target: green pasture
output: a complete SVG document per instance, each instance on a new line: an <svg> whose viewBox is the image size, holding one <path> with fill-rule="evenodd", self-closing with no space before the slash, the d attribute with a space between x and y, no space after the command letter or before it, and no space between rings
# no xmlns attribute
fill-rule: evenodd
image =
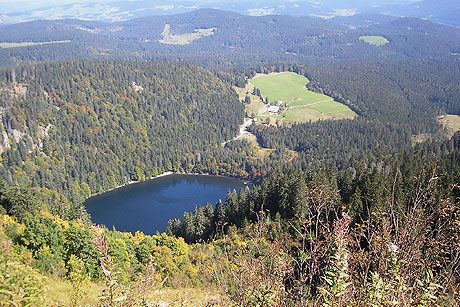
<svg viewBox="0 0 460 307"><path fill-rule="evenodd" d="M460 131L460 116L456 115L448 114L447 115L443 115L438 117L437 119L440 124L444 126L447 130L447 135L449 138L453 136L457 131ZM419 134L413 136L413 144L423 142L429 139L438 138L440 134Z"/></svg>
<svg viewBox="0 0 460 307"><path fill-rule="evenodd" d="M233 87L239 96L240 100L243 101L247 95L248 97L249 95L251 103L246 105L245 106L246 113L250 116L252 115L256 115L260 113L263 113L267 108L267 107L261 100L259 96L253 95L254 86L252 84L248 83L245 88L240 88L235 86Z"/></svg>
<svg viewBox="0 0 460 307"><path fill-rule="evenodd" d="M359 39L365 42L375 46L381 46L386 44L389 43L388 39L384 38L386 37L378 36L360 36Z"/></svg>
<svg viewBox="0 0 460 307"><path fill-rule="evenodd" d="M287 106L287 110L279 114L270 114L267 112L260 114L259 118L265 119L269 116L272 123L277 120L288 123L293 122L302 122L315 121L321 119L337 119L352 118L358 116L350 108L338 102L334 101L331 97L309 91L306 87L309 81L306 77L297 74L292 72L285 72L277 74L258 76L250 80L250 83L259 89L263 97L268 97L269 103L274 104L280 100Z"/></svg>
<svg viewBox="0 0 460 307"><path fill-rule="evenodd" d="M438 120L438 121L446 127L447 127L449 137L453 136L454 133L460 130L460 116L447 114L447 115L439 117Z"/></svg>
<svg viewBox="0 0 460 307"><path fill-rule="evenodd" d="M60 41L40 42L30 42L10 43L5 43L7 42L0 43L0 48L15 48L22 47L35 46L40 45L53 44L70 43L70 40L62 40L64 41Z"/></svg>
<svg viewBox="0 0 460 307"><path fill-rule="evenodd" d="M169 24L165 24L165 26L162 33L161 34L162 37L164 38L170 35L170 31L171 27Z"/></svg>
<svg viewBox="0 0 460 307"><path fill-rule="evenodd" d="M202 29L195 29L195 33L188 33L177 35L171 34L171 27L169 24L165 24L165 26L161 35L163 39L158 42L165 44L180 45L184 45L191 44L195 40L200 39L200 38L213 35L216 28Z"/></svg>

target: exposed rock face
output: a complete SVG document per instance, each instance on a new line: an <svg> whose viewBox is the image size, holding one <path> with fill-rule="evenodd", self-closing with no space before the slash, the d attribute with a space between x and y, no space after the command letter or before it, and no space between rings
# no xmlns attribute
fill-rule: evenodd
<svg viewBox="0 0 460 307"><path fill-rule="evenodd" d="M2 153L11 147L10 142L10 138L14 143L19 143L22 139L26 138L28 141L29 146L30 144L29 153L30 153L34 150L38 149L39 151L43 146L43 140L47 137L52 126L53 125L49 124L45 127L39 126L38 129L38 141L36 144L33 137L27 133L14 129L10 129L1 133L0 144L0 154Z"/></svg>
<svg viewBox="0 0 460 307"><path fill-rule="evenodd" d="M145 89L143 87L136 84L136 82L132 82L132 88L137 92L141 92Z"/></svg>
<svg viewBox="0 0 460 307"><path fill-rule="evenodd" d="M10 134L12 135L13 139L13 140L15 143L19 143L19 142L24 136L26 134L20 131L15 129L11 129Z"/></svg>
<svg viewBox="0 0 460 307"><path fill-rule="evenodd" d="M27 92L27 87L23 84L18 83L13 86L13 94L17 96L24 97L26 96Z"/></svg>
<svg viewBox="0 0 460 307"><path fill-rule="evenodd" d="M38 131L40 139L43 139L48 136L48 133L52 126L51 124L48 124L47 127L38 126L40 127L38 127Z"/></svg>
<svg viewBox="0 0 460 307"><path fill-rule="evenodd" d="M0 87L0 91L2 92L6 92L13 96L14 97L18 98L19 97L25 97L27 94L27 87L25 84L19 83L14 83L10 86L6 86Z"/></svg>
<svg viewBox="0 0 460 307"><path fill-rule="evenodd" d="M2 135L2 142L0 144L0 154L3 153L6 149L10 148L10 145L8 141L8 136L5 130L4 132L3 130Z"/></svg>

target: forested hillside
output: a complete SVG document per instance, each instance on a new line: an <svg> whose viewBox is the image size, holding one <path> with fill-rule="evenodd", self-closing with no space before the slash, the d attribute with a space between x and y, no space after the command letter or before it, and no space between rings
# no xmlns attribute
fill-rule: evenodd
<svg viewBox="0 0 460 307"><path fill-rule="evenodd" d="M133 180L139 180L160 174L166 170L189 169L206 157L206 153L220 146L222 142L235 136L239 125L243 122L244 110L230 84L211 73L195 66L160 62L150 63L132 63L77 61L23 67L15 70L5 70L1 72L2 144L2 163L0 167L1 176L9 182L45 188L66 194L76 205L92 194L108 190Z"/></svg>
<svg viewBox="0 0 460 307"><path fill-rule="evenodd" d="M0 48L0 65L15 65L24 61L64 60L72 58L177 59L188 60L204 66L231 69L235 66L262 64L277 62L317 63L326 60L367 61L451 57L460 50L460 30L455 28L413 18L406 18L385 20L379 17L373 22L366 19L365 23L351 19L326 20L319 18L276 15L256 17L240 15L235 13L208 9L178 15L145 17L122 22L108 23L75 20L37 21L7 26L0 28L0 43L12 43L65 42L42 45L29 45L13 48ZM212 35L195 40L189 44L162 44L162 34L168 24L172 36L194 33L198 29L215 29ZM359 39L362 35L376 35L385 37L390 43L378 47L367 43Z"/></svg>
<svg viewBox="0 0 460 307"><path fill-rule="evenodd" d="M40 210L41 201L30 190L2 184L0 188L0 257L2 285L1 300L7 304L25 305L86 304L108 306L132 306L165 303L176 304L225 306L232 304L239 306L347 306L351 304L359 306L457 306L459 301L460 206L458 200L460 137L458 133L449 141L425 143L369 165L363 164L339 172L329 169L320 169L307 173L296 171L273 174L251 190L228 193L225 204L217 203L215 209L210 205L185 214L182 221L171 221L170 232L184 237L187 242L202 242L188 245L183 239L164 234L147 236L139 232L132 234L85 226L81 221L67 221ZM204 288L208 295L199 295ZM64 297L61 289L67 289Z"/></svg>
<svg viewBox="0 0 460 307"><path fill-rule="evenodd" d="M353 109L360 116L353 120L334 120L278 126L258 124L248 127L256 136L261 147L275 149L282 156L288 156L287 149L297 152L299 156L285 164L287 169L293 167L303 170L313 170L319 167L334 167L342 169L352 166L361 161L373 162L380 157L394 153L411 146L419 134L426 134L436 138L444 138L445 128L437 121L437 117L446 114L459 115L460 92L458 86L460 71L460 62L456 60L419 60L402 62L335 64L318 66L288 65L283 64L267 65L243 71L249 78L257 73L267 73L283 71L293 71L309 78L310 82L307 86L310 90L330 96Z"/></svg>
<svg viewBox="0 0 460 307"><path fill-rule="evenodd" d="M225 204L217 203L214 210L211 205L196 208L193 213L185 213L181 221L176 219L170 221L169 231L191 242L218 238L223 234L233 237L242 233L249 239L240 249L233 247L223 258L231 264L218 267L218 282L234 303L252 306L255 295L262 302L262 306L308 306L318 304L325 306L411 306L457 306L459 301L460 254L459 237L459 194L460 166L459 153L460 135L458 132L450 141L427 143L382 159L377 163L357 163L352 167L339 172L329 169L320 169L307 173L293 171L274 174L250 190L228 193Z"/></svg>
<svg viewBox="0 0 460 307"><path fill-rule="evenodd" d="M2 118L2 155L1 176L9 183L17 183L46 189L42 191L53 213L68 216L70 204L63 205L52 198L69 199L75 208L91 195L112 189L133 180L143 180L167 171L206 173L240 177L258 180L275 169L284 170L294 167L300 170L311 170L321 167L346 168L364 160L369 162L411 146L415 135L425 133L442 137L443 128L435 119L440 114L458 114L460 93L457 89L459 65L457 60L437 60L406 63L331 65L322 68L297 65L269 65L241 71L236 75L220 72L212 73L192 65L157 62L77 61L51 64L25 65L15 69L6 69L1 72ZM327 94L355 110L360 116L354 120L323 121L285 126L273 126L254 125L249 129L257 136L259 145L274 151L261 158L256 147L246 141L240 140L221 146L223 142L235 136L244 116L243 107L231 85L244 86L243 74L250 77L257 72L288 71L303 74L311 80L309 88L314 91ZM79 209L71 214L81 214ZM451 73L443 73L448 68Z"/></svg>
<svg viewBox="0 0 460 307"><path fill-rule="evenodd" d="M256 68L243 70L244 75L252 76L256 73L266 73L284 71L292 71L308 77L311 81L307 86L310 90L330 96L336 100L349 106L363 118L401 125L405 125L410 128L412 134L436 132L439 127L436 121L436 116L440 114L460 114L460 105L459 101L460 93L458 86L460 70L460 59L452 58L453 59L390 61L384 61L372 63L337 63L318 66L279 64L264 65Z"/></svg>
<svg viewBox="0 0 460 307"><path fill-rule="evenodd" d="M274 15L253 17L215 10L198 10L187 14L149 17L110 23L74 20L35 21L0 28L0 91L0 306L244 306L252 307L359 306L460 306L460 131L460 72L460 30L421 19L369 15L328 19ZM251 188L228 192L224 202L205 204L170 221L167 233L148 236L141 232L123 233L93 224L83 205L86 198L133 182L145 180L168 171L229 176L251 181ZM270 119L269 105L261 90L249 83L253 77L287 70L305 76L295 88L301 93L305 89L329 96L301 107L334 100L350 108L356 117L290 123ZM279 120L287 109L296 113L295 105L269 99L273 105L279 103ZM449 126L448 119L457 119L457 125Z"/></svg>
<svg viewBox="0 0 460 307"><path fill-rule="evenodd" d="M379 210L388 213L388 206L397 204L401 214L416 197L416 193L433 194L429 197L442 197L449 195L456 199L460 192L456 186L460 176L459 160L460 142L460 133L457 132L450 140L425 142L390 155L383 155L369 163L364 160L356 161L346 168L339 170L332 168L322 168L318 167L311 171L305 172L298 171L296 166L285 172L274 172L251 190L230 191L224 203L217 203L214 210L212 206L197 208L193 214L185 213L182 221L171 219L169 231L184 238L189 242L209 239L216 235L216 224L225 225L225 229L231 226L243 227L250 223L258 221L258 215L261 210L273 218L292 219L301 215L301 210L308 210L308 190L317 189L324 193L334 192L333 202L337 205L336 209L346 210L355 223L361 223ZM312 195L310 201L315 201L315 198L321 199L320 195ZM430 186L429 190L418 190Z"/></svg>

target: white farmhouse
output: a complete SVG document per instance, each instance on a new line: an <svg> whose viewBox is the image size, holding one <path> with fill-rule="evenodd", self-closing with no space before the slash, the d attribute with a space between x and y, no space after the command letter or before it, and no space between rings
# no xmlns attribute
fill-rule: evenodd
<svg viewBox="0 0 460 307"><path fill-rule="evenodd" d="M277 106L271 106L268 108L268 112L272 114L278 114L280 110L281 109Z"/></svg>

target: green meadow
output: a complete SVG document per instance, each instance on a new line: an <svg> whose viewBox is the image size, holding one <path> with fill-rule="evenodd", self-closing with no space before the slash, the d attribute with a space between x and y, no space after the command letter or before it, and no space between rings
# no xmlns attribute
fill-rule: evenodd
<svg viewBox="0 0 460 307"><path fill-rule="evenodd" d="M381 46L386 44L389 43L388 39L384 38L386 37L378 36L360 36L359 39L365 42L375 46Z"/></svg>
<svg viewBox="0 0 460 307"><path fill-rule="evenodd" d="M452 137L454 133L460 130L460 116L447 114L447 115L442 116L438 117L438 121L448 129L448 133L449 137Z"/></svg>
<svg viewBox="0 0 460 307"><path fill-rule="evenodd" d="M65 40L61 41L57 41L41 42L27 42L13 43L9 43L3 42L5 43L0 43L0 48L13 48L24 47L41 45L54 44L70 43L70 40Z"/></svg>
<svg viewBox="0 0 460 307"><path fill-rule="evenodd" d="M258 118L265 119L268 117L275 122L276 120L288 123L315 121L321 119L338 119L353 118L357 116L349 107L335 101L330 97L325 95L316 93L308 90L305 86L310 82L307 78L292 72L285 72L276 74L257 76L248 81L259 89L263 97L268 98L270 104L276 104L276 102L281 101L286 105L287 109L279 114L270 114L266 112L259 114Z"/></svg>
<svg viewBox="0 0 460 307"><path fill-rule="evenodd" d="M165 24L165 26L161 35L163 39L159 41L160 43L174 45L184 45L191 44L195 40L208 36L214 35L214 31L218 28L200 29L195 29L195 33L188 33L177 35L171 34L171 27L169 24Z"/></svg>
<svg viewBox="0 0 460 307"><path fill-rule="evenodd" d="M170 35L171 27L169 24L165 24L165 26L162 33L161 34L162 37L164 38Z"/></svg>

